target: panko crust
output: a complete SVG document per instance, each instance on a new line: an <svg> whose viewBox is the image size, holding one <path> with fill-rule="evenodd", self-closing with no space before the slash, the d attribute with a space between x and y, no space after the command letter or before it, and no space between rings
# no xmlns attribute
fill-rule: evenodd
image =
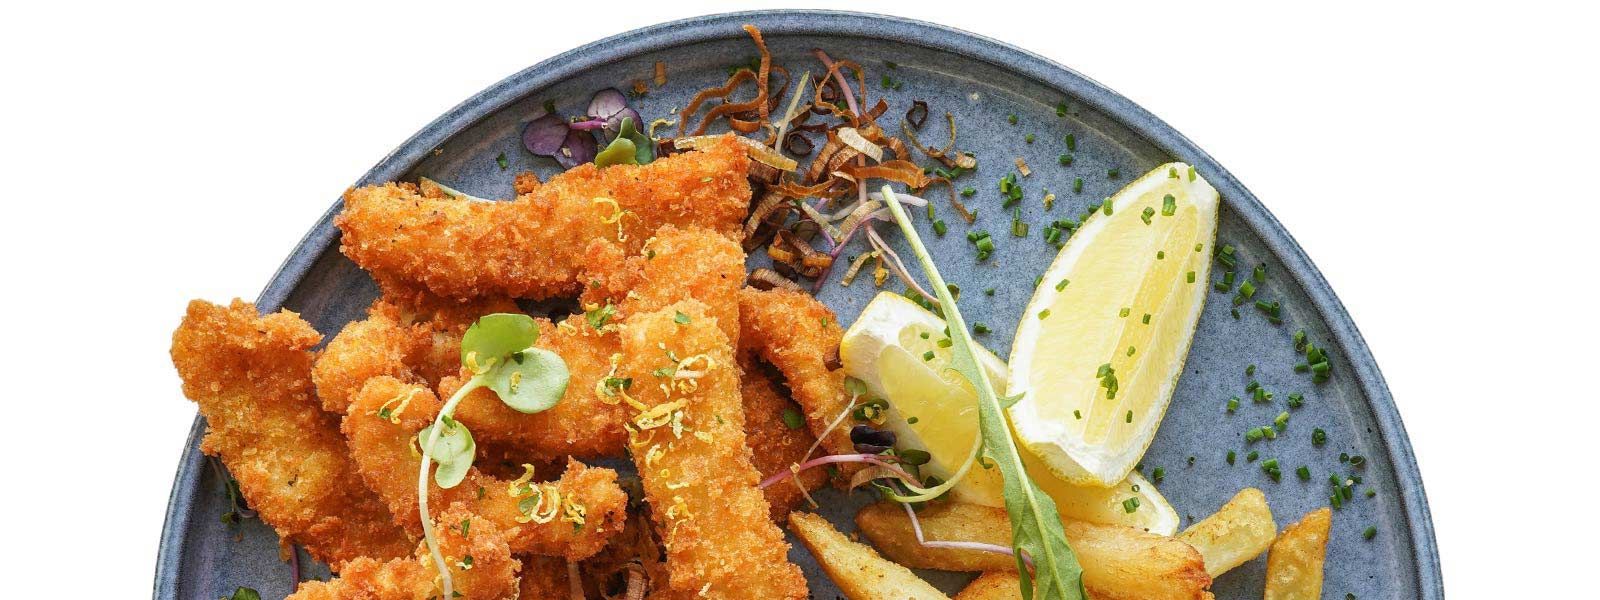
<svg viewBox="0 0 1600 600"><path fill-rule="evenodd" d="M617 165L601 169L587 163L569 170L509 202L481 202L463 199L426 197L416 186L392 183L351 189L344 195L345 208L334 220L342 232L341 251L380 281L416 283L441 296L460 298L503 296L539 299L575 295L583 289L580 275L591 260L590 241L600 239L615 242L623 255L635 254L656 229L667 224L704 227L732 239L738 236L752 195L746 178L750 164L744 148L729 136L700 150L666 157L643 166Z"/></svg>
<svg viewBox="0 0 1600 600"><path fill-rule="evenodd" d="M627 496L617 483L617 473L609 469L588 467L574 460L568 462L564 473L553 484L563 507L582 511L581 521L566 511L550 522L518 522L525 516L519 505L522 496L512 495L512 481L494 478L473 466L462 483L446 491L430 481L430 508L462 504L484 518L494 522L505 532L513 552L582 560L600 551L610 537L620 531L626 516ZM342 426L362 480L386 502L389 510L408 531L421 535L416 481L421 464L415 440L419 431L433 422L442 404L428 389L387 376L370 379L357 396ZM389 419L380 414L387 407Z"/></svg>
<svg viewBox="0 0 1600 600"><path fill-rule="evenodd" d="M454 593L470 600L515 600L519 598L519 571L522 567L521 561L514 559L502 531L490 520L474 515L464 505L456 505L441 514L436 528L442 553L450 570ZM291 600L426 600L442 596L440 584L436 582L438 571L425 543L418 545L414 555L382 561L362 557L353 561L331 581L303 581L295 593L287 597Z"/></svg>
<svg viewBox="0 0 1600 600"><path fill-rule="evenodd" d="M790 428L784 418L784 412L792 410L799 414L800 408L786 394L768 366L745 354L741 354L741 395L744 408L746 441L751 450L752 464L763 478L779 473L802 461L816 439L805 426ZM810 469L801 472L791 480L772 485L763 490L771 509L772 520L776 523L786 523L788 514L804 499L806 494L826 484L826 472L820 469Z"/></svg>
<svg viewBox="0 0 1600 600"><path fill-rule="evenodd" d="M622 326L623 372L635 382L631 389L636 400L650 410L661 408L673 423L639 429L630 436L630 451L637 466L654 522L666 549L671 591L678 594L718 599L747 598L796 599L807 597L807 584L798 567L787 560L789 546L778 527L769 520L770 508L758 485L760 475L752 465L745 437L738 371L731 342L707 306L697 300L685 300L657 311L633 316ZM676 412L668 404L682 401Z"/></svg>
<svg viewBox="0 0 1600 600"><path fill-rule="evenodd" d="M415 541L394 523L380 499L363 485L340 432L337 417L321 411L311 389L312 349L322 337L296 314L285 311L262 317L253 305L237 300L225 307L199 300L190 303L185 317L173 336L171 356L183 383L183 393L197 404L208 425L200 450L223 461L249 503L285 542L304 545L312 557L336 567L364 555L382 560L407 554Z"/></svg>
<svg viewBox="0 0 1600 600"><path fill-rule="evenodd" d="M844 386L845 374L843 368L834 364L843 332L834 313L815 298L805 293L781 289L765 291L747 288L740 291L741 346L745 351L753 352L782 373L795 401L801 406L808 428L814 436L823 436L822 447L829 454L851 454L855 452L847 426L828 428L852 402ZM840 464L840 471L847 475L859 469L859 463Z"/></svg>

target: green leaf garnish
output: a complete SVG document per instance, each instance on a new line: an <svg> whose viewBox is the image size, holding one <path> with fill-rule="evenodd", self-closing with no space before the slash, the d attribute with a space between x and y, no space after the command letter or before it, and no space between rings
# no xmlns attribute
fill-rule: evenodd
<svg viewBox="0 0 1600 600"><path fill-rule="evenodd" d="M647 135L638 130L631 117L624 117L621 123L617 137L604 149L596 155L594 162L599 168L617 164L647 164L654 161L654 141Z"/></svg>
<svg viewBox="0 0 1600 600"><path fill-rule="evenodd" d="M469 327L462 338L461 359L464 366L473 367L475 360L477 368L493 366L490 362L531 347L537 340L539 332L534 319L526 315L510 313L496 313L483 316Z"/></svg>
<svg viewBox="0 0 1600 600"><path fill-rule="evenodd" d="M475 441L466 426L444 414L440 424L443 428L437 440L433 441L428 453L432 461L439 465L434 474L435 483L444 489L453 488L461 482L472 465L476 450ZM433 438L432 433L435 426L430 425L419 432L418 437L425 442Z"/></svg>
<svg viewBox="0 0 1600 600"><path fill-rule="evenodd" d="M237 587L234 593L230 596L229 600L260 600L260 594L254 589L246 587Z"/></svg>
<svg viewBox="0 0 1600 600"><path fill-rule="evenodd" d="M553 407L563 397L569 381L569 373L566 365L559 355L544 349L531 347L510 356L508 360L500 361L482 375L488 387L493 390L506 405L522 413L537 413Z"/></svg>
<svg viewBox="0 0 1600 600"><path fill-rule="evenodd" d="M952 341L950 369L964 377L978 394L979 419L984 455L998 465L1003 476L1005 502L1012 526L1023 599L1032 599L1036 595L1045 600L1084 600L1086 596L1082 581L1082 569L1075 554L1067 542L1055 503L1027 475L1007 423L1002 402L996 395L987 373L977 361L975 345L967 333L968 329L954 299L903 208L889 186L884 186L883 193L887 205L938 295ZM1023 559L1024 552L1035 562L1031 578Z"/></svg>

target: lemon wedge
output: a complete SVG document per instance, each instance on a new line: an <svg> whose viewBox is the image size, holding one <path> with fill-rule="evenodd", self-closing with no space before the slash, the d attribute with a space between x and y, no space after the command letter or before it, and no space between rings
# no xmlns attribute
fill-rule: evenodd
<svg viewBox="0 0 1600 600"><path fill-rule="evenodd" d="M978 434L977 396L968 381L947 368L951 355L942 319L898 294L884 292L875 297L845 334L839 351L845 371L864 383L870 393L889 402L883 427L895 433L899 448L924 450L930 455L927 463L920 466L921 473L948 480L971 454ZM1176 532L1179 523L1177 513L1155 488L1136 473L1112 488L1076 486L1058 478L1036 458L1022 453L1030 477L1055 500L1062 516L1092 522L1135 526L1168 536ZM1004 507L1003 480L999 470L974 467L948 492L954 501ZM977 355L996 387L1005 387L1007 364L985 349Z"/></svg>
<svg viewBox="0 0 1600 600"><path fill-rule="evenodd" d="M1170 163L1153 169L1112 196L1081 225L1046 271L1020 322L1013 346L1006 394L1023 396L1010 410L1014 431L1023 445L1060 478L1081 485L1113 486L1124 480L1141 458L1159 427L1184 363L1205 299L1217 221L1219 193L1185 163Z"/></svg>

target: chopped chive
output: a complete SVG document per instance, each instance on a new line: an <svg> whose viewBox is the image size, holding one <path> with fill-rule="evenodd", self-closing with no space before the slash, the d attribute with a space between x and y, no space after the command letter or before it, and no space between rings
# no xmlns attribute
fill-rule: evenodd
<svg viewBox="0 0 1600 600"><path fill-rule="evenodd" d="M1065 138L1065 142L1067 147L1069 151L1076 151L1076 142L1074 134L1067 134Z"/></svg>
<svg viewBox="0 0 1600 600"><path fill-rule="evenodd" d="M1194 166L1189 166L1187 170L1188 181L1195 181L1196 177L1196 170Z"/></svg>
<svg viewBox="0 0 1600 600"><path fill-rule="evenodd" d="M1174 216L1176 212L1176 208L1175 197L1170 194L1164 195L1161 213L1164 216Z"/></svg>
<svg viewBox="0 0 1600 600"><path fill-rule="evenodd" d="M1104 214L1108 216L1113 215L1113 208L1112 204L1109 200L1104 202L1101 207Z"/></svg>
<svg viewBox="0 0 1600 600"><path fill-rule="evenodd" d="M1021 220L1020 208L1016 208L1014 212L1011 230L1013 237L1027 237L1029 230L1029 225Z"/></svg>
<svg viewBox="0 0 1600 600"><path fill-rule="evenodd" d="M1081 420L1082 418L1081 411L1075 409L1073 412L1075 419Z"/></svg>
<svg viewBox="0 0 1600 600"><path fill-rule="evenodd" d="M1160 467L1156 467L1152 472L1152 482L1159 484L1164 478L1164 468Z"/></svg>
<svg viewBox="0 0 1600 600"><path fill-rule="evenodd" d="M1287 403L1290 408L1298 408L1302 406L1303 402L1303 394L1297 392L1293 392L1288 395Z"/></svg>
<svg viewBox="0 0 1600 600"><path fill-rule="evenodd" d="M1232 413L1236 411L1240 405L1240 399L1236 396L1229 399L1227 403L1226 408L1227 412Z"/></svg>
<svg viewBox="0 0 1600 600"><path fill-rule="evenodd" d="M1116 179L1120 177L1120 169L1116 168L1109 168L1106 173L1109 179Z"/></svg>
<svg viewBox="0 0 1600 600"><path fill-rule="evenodd" d="M1375 526L1369 526L1362 532L1363 539L1370 540L1374 538L1377 534L1377 530Z"/></svg>
<svg viewBox="0 0 1600 600"><path fill-rule="evenodd" d="M1158 251L1157 255L1157 259L1160 260L1164 260L1165 255L1164 251Z"/></svg>
<svg viewBox="0 0 1600 600"><path fill-rule="evenodd" d="M1284 411L1277 416L1274 421L1274 426L1280 431L1286 428L1286 426L1290 418L1290 412Z"/></svg>
<svg viewBox="0 0 1600 600"><path fill-rule="evenodd" d="M935 357L935 353L930 350L923 353L922 357L924 361L931 361Z"/></svg>
<svg viewBox="0 0 1600 600"><path fill-rule="evenodd" d="M1297 477L1302 481L1309 481L1311 477L1309 467L1302 465L1296 471Z"/></svg>
<svg viewBox="0 0 1600 600"><path fill-rule="evenodd" d="M961 194L964 197L970 197L975 195L976 191L973 187L967 186L962 189Z"/></svg>
<svg viewBox="0 0 1600 600"><path fill-rule="evenodd" d="M1133 419L1133 411L1129 409L1126 413L1125 418L1125 423L1132 423Z"/></svg>
<svg viewBox="0 0 1600 600"><path fill-rule="evenodd" d="M1194 283L1196 279L1196 275L1194 271L1188 271L1186 274L1186 279L1187 283Z"/></svg>
<svg viewBox="0 0 1600 600"><path fill-rule="evenodd" d="M1061 291L1065 289L1069 285L1070 281L1064 278L1055 285L1056 291Z"/></svg>
<svg viewBox="0 0 1600 600"><path fill-rule="evenodd" d="M1042 320L1050 316L1051 312L1050 309L1044 309L1038 312L1038 319Z"/></svg>
<svg viewBox="0 0 1600 600"><path fill-rule="evenodd" d="M987 296L994 296L996 292L996 289L991 287L984 290L984 294Z"/></svg>
<svg viewBox="0 0 1600 600"><path fill-rule="evenodd" d="M496 162L499 167L502 171L509 169L509 162L504 152L501 152L496 158Z"/></svg>
<svg viewBox="0 0 1600 600"><path fill-rule="evenodd" d="M1266 275L1265 264L1260 264L1254 268L1252 274L1252 278L1259 283L1264 283L1266 279Z"/></svg>
<svg viewBox="0 0 1600 600"><path fill-rule="evenodd" d="M1126 352L1126 355L1130 357L1134 355L1136 351L1135 347L1133 346L1129 346Z"/></svg>
<svg viewBox="0 0 1600 600"><path fill-rule="evenodd" d="M1227 452L1226 461L1229 465L1235 465L1236 453L1231 450Z"/></svg>
<svg viewBox="0 0 1600 600"><path fill-rule="evenodd" d="M1030 133L1025 135L1024 139L1026 144L1030 144L1034 143L1035 139L1034 134Z"/></svg>
<svg viewBox="0 0 1600 600"><path fill-rule="evenodd" d="M1140 500L1136 497L1131 497L1126 499L1121 503L1126 513L1133 513L1140 507Z"/></svg>
<svg viewBox="0 0 1600 600"><path fill-rule="evenodd" d="M1256 370L1256 364L1248 364L1245 370L1245 374L1248 376L1253 376Z"/></svg>
<svg viewBox="0 0 1600 600"><path fill-rule="evenodd" d="M1017 115L1013 114L1009 114L1007 118L1008 123L1014 125L1018 123L1018 119Z"/></svg>
<svg viewBox="0 0 1600 600"><path fill-rule="evenodd" d="M1119 317L1125 318L1125 317L1129 316L1131 312L1130 308L1125 307L1120 309L1119 313Z"/></svg>
<svg viewBox="0 0 1600 600"><path fill-rule="evenodd" d="M785 408L782 414L782 418L785 426L792 430L797 430L804 426L804 421L800 412L791 407Z"/></svg>
<svg viewBox="0 0 1600 600"><path fill-rule="evenodd" d="M1083 182L1082 177L1074 179L1073 190L1076 193L1081 193L1083 188Z"/></svg>
<svg viewBox="0 0 1600 600"><path fill-rule="evenodd" d="M992 331L985 323L979 321L973 323L973 330L975 334L986 334Z"/></svg>
<svg viewBox="0 0 1600 600"><path fill-rule="evenodd" d="M1141 214L1141 220L1148 225L1152 223L1152 218L1156 212L1154 208L1150 207L1145 207Z"/></svg>
<svg viewBox="0 0 1600 600"><path fill-rule="evenodd" d="M1058 163L1062 166L1070 166L1073 162L1073 157L1068 154L1060 154L1058 157Z"/></svg>
<svg viewBox="0 0 1600 600"><path fill-rule="evenodd" d="M938 237L942 237L947 233L948 227L946 223L941 219L933 221L932 227Z"/></svg>
<svg viewBox="0 0 1600 600"><path fill-rule="evenodd" d="M1253 462L1259 458L1259 452L1252 450L1246 456L1247 462Z"/></svg>
<svg viewBox="0 0 1600 600"><path fill-rule="evenodd" d="M1146 313L1142 315L1141 321L1142 323L1148 325L1150 322L1152 314Z"/></svg>
<svg viewBox="0 0 1600 600"><path fill-rule="evenodd" d="M1062 117L1066 116L1068 108L1065 102L1061 102L1056 105L1055 109L1057 117Z"/></svg>

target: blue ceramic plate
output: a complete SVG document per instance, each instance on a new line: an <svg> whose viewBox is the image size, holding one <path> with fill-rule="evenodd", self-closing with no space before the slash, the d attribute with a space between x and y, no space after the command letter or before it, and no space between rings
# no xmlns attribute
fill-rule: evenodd
<svg viewBox="0 0 1600 600"><path fill-rule="evenodd" d="M1420 477L1392 398L1356 327L1316 268L1260 201L1203 151L1145 110L1075 71L1018 48L951 28L898 18L837 12L779 11L702 17L637 30L584 46L517 73L446 112L363 175L358 185L427 176L481 197L510 197L512 172L530 169L548 177L557 167L520 149L521 124L548 99L570 112L582 111L593 91L651 77L656 60L669 65L669 84L634 103L648 120L685 104L689 94L725 79L727 66L757 54L739 25L752 22L763 30L778 65L819 73L812 47L862 63L874 79L888 73L899 88L888 92L871 79L871 94L889 99L891 124L918 98L929 102L935 117L948 110L960 122L960 149L976 152L981 166L959 182L979 191L968 203L981 211L978 226L994 233L999 248L988 262L975 262L961 220L944 207L953 232L941 239L920 224L948 279L970 292L961 307L969 319L999 326L980 340L1004 356L1033 281L1055 254L1038 236L1013 239L994 184L1022 156L1034 171L1025 180L1024 217L1033 223L1075 215L1150 168L1173 159L1190 163L1223 194L1218 243L1236 247L1242 271L1264 263L1269 277L1257 297L1282 302L1284 323L1274 327L1249 303L1232 316L1231 294L1211 293L1168 415L1144 462L1146 473L1164 468L1162 490L1181 514L1204 518L1242 486L1263 488L1281 525L1329 502L1329 473L1359 475L1356 497L1336 511L1328 553L1324 597L1443 598L1435 543ZM276 535L256 521L230 528L218 520L228 504L218 474L196 448L205 423L197 419L171 495L155 580L155 597L213 600L244 584L276 598L291 591L289 568L279 557ZM333 206L302 241L257 300L262 310L295 309L328 336L359 315L377 292L369 277L338 253ZM1244 431L1273 420L1290 391L1305 394L1283 438L1253 445L1282 464L1285 477L1276 484L1245 458ZM1319 385L1291 368L1298 361L1290 337L1299 329L1332 352L1333 378ZM1218 579L1217 598L1260 598L1265 560L1260 558ZM875 291L870 285L826 286L819 296L849 323ZM867 494L828 496L827 515L844 528ZM806 568L816 598L834 598L838 592L798 545L792 556ZM1244 388L1253 378L1278 395L1272 406L1251 404ZM953 593L969 575L926 571L927 578ZM1072 165L1058 165L1068 133L1077 139ZM1057 205L1047 215L1038 201L1046 187L1057 194ZM1227 415L1222 406L1233 395L1246 398L1237 414ZM1326 429L1329 442L1320 448L1310 442L1312 428ZM1340 461L1340 453L1365 457L1361 468ZM1302 483L1292 471L1308 465L1314 477ZM512 162L509 172L495 163L501 152ZM1377 537L1364 541L1361 531L1375 525ZM1225 463L1228 450L1239 451L1236 466ZM325 575L327 570L308 564L307 575ZM1082 193L1072 193L1074 178L1083 179ZM993 286L993 298L975 292Z"/></svg>

